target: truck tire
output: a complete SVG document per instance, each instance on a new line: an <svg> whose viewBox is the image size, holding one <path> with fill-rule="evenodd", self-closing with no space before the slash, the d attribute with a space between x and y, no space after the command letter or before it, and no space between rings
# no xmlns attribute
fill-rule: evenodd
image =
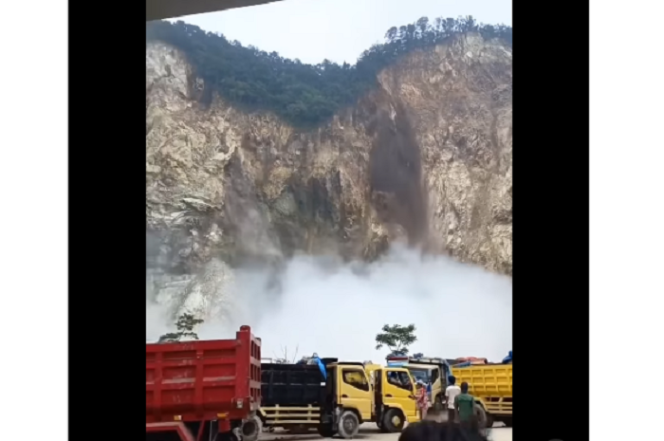
<svg viewBox="0 0 664 441"><path fill-rule="evenodd" d="M492 415L490 413L486 412L485 411L486 419L485 428L492 428L494 423L494 419Z"/></svg>
<svg viewBox="0 0 664 441"><path fill-rule="evenodd" d="M241 433L243 441L256 441L262 432L262 422L258 416L254 415L242 423Z"/></svg>
<svg viewBox="0 0 664 441"><path fill-rule="evenodd" d="M505 417L500 420L505 424L506 427L512 427L512 416L508 416L510 417Z"/></svg>
<svg viewBox="0 0 664 441"><path fill-rule="evenodd" d="M354 412L349 410L345 410L340 414L337 426L337 431L340 436L345 439L351 439L357 435L359 431L360 422L358 417Z"/></svg>
<svg viewBox="0 0 664 441"><path fill-rule="evenodd" d="M444 406L442 400L442 394L439 394L435 397L434 402L432 407L436 410L438 411L442 411L444 410Z"/></svg>
<svg viewBox="0 0 664 441"><path fill-rule="evenodd" d="M384 425L383 422L382 417L380 420L376 421L376 423L380 432L383 433L387 433L387 430Z"/></svg>
<svg viewBox="0 0 664 441"><path fill-rule="evenodd" d="M385 412L382 422L386 432L392 433L401 432L405 425L406 420L402 412L399 409L391 408Z"/></svg>
<svg viewBox="0 0 664 441"><path fill-rule="evenodd" d="M487 428L487 415L488 415L483 407L483 406L478 403L475 403L474 410L476 420L480 429Z"/></svg>
<svg viewBox="0 0 664 441"><path fill-rule="evenodd" d="M326 438L332 438L334 434L334 428L333 424L319 424L317 428L318 430L319 435Z"/></svg>

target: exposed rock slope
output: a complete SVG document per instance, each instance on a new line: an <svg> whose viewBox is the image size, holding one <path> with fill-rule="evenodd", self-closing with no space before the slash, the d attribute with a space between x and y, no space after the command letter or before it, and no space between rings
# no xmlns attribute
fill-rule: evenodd
<svg viewBox="0 0 664 441"><path fill-rule="evenodd" d="M511 48L471 33L432 50L413 52L379 75L380 87L360 99L356 106L340 112L329 124L311 131L296 130L270 114L241 112L216 97L208 108L197 103L203 87L181 53L160 43L149 43L146 52L146 154L147 266L174 274L193 274L215 257L230 262L274 259L300 251L372 259L392 241L401 239L421 244L431 252L446 252L460 260L478 263L493 271L512 275L512 57ZM176 285L183 276L172 276Z"/></svg>

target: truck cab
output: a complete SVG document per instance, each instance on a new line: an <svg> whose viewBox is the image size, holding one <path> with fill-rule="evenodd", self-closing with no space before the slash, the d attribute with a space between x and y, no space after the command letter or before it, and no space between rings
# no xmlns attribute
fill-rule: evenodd
<svg viewBox="0 0 664 441"><path fill-rule="evenodd" d="M420 420L420 415L417 408L415 390L415 381L407 369L389 367L373 370L374 392L374 404L373 408L374 420L383 432L400 432L404 427L406 422L412 423Z"/></svg>
<svg viewBox="0 0 664 441"><path fill-rule="evenodd" d="M371 386L366 372L362 363L343 363L335 362L326 365L327 376L325 397L320 412L320 421L318 429L320 436L331 437L337 434L343 438L352 438L358 433L360 424L366 421L370 421L372 417L372 395Z"/></svg>
<svg viewBox="0 0 664 441"><path fill-rule="evenodd" d="M419 358L404 356L391 356L387 358L387 367L402 367L408 369L412 376L417 380L422 380L425 384L429 384L431 388L431 398L434 405L441 405L447 385L449 375L451 375L451 369L446 360L438 357L419 357Z"/></svg>
<svg viewBox="0 0 664 441"><path fill-rule="evenodd" d="M327 364L326 398L321 408L319 432L322 436L329 437L336 435L347 439L356 436L362 423L375 421L383 431L399 432L407 422L419 421L414 392L414 382L408 370L403 368L379 368L367 370L362 363L343 362Z"/></svg>

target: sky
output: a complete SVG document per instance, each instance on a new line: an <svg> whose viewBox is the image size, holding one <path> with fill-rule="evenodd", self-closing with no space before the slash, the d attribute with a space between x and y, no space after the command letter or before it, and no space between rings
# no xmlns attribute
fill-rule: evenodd
<svg viewBox="0 0 664 441"><path fill-rule="evenodd" d="M230 40L238 40L244 45L252 45L269 52L274 51L287 58L299 58L302 62L315 64L326 59L339 63L347 62L353 64L362 52L375 43L382 42L386 31L391 27L411 23L423 16L433 18L442 16L453 17L471 15L479 22L512 25L512 0L287 0L268 4L213 13L188 16L177 19L200 26L203 30L222 33Z"/></svg>

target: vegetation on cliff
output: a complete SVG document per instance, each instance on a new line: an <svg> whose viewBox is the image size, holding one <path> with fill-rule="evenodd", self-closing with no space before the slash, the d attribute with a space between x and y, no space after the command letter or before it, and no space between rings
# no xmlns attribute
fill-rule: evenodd
<svg viewBox="0 0 664 441"><path fill-rule="evenodd" d="M377 73L410 51L437 45L456 35L468 32L480 32L485 39L500 38L508 45L512 45L512 28L504 25L490 25L478 24L471 16L456 19L440 17L430 22L426 16L409 25L389 28L385 36L385 43L372 46L362 54L355 65L344 64L340 65L326 60L316 65L305 64L297 60L285 59L275 52L268 53L251 46L245 47L236 41L228 41L223 35L204 31L198 27L179 21L175 23L160 21L148 23L146 29L146 41L159 40L183 51L196 71L197 75L204 79L206 87L202 99L210 101L215 91L231 104L247 109L271 111L295 126L304 127L316 126L329 119L342 107L354 104L357 99L369 89L375 86Z"/></svg>

